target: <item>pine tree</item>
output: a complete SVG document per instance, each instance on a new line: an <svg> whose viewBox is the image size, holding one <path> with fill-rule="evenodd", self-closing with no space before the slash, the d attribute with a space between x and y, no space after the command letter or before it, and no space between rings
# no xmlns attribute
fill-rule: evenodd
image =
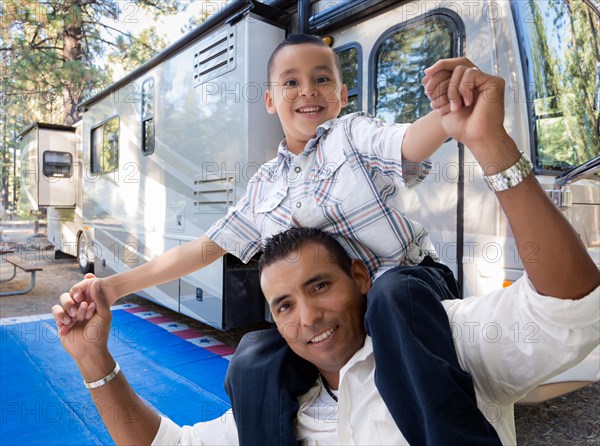
<svg viewBox="0 0 600 446"><path fill-rule="evenodd" d="M39 121L70 125L81 119L76 104L112 83L111 63L119 62L129 71L167 46L166 39L157 34L155 22L135 35L126 28L131 23L146 22L149 15L157 18L186 9L190 2L175 0L147 0L126 2L115 0L10 0L0 4L0 139L2 159L2 206L8 206L9 184L17 136L30 122ZM197 24L206 17L195 17L191 20Z"/></svg>

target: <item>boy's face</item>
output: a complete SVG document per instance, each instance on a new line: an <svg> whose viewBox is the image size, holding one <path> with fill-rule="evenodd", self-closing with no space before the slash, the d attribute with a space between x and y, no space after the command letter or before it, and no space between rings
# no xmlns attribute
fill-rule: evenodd
<svg viewBox="0 0 600 446"><path fill-rule="evenodd" d="M367 269L359 260L353 260L350 275L343 270L325 247L314 243L308 243L292 254L264 268L261 275L261 286L279 331L294 352L301 357L314 364L324 376L335 375L364 343L365 336L364 325L364 316L366 308L365 296L370 288L370 277Z"/></svg>
<svg viewBox="0 0 600 446"><path fill-rule="evenodd" d="M276 55L271 70L270 76L271 86L264 95L269 113L277 113L283 128L289 150L295 154L301 153L309 140L315 136L317 127L323 123L338 116L342 107L346 105L348 100L347 88L342 82L336 66L334 53L330 48L308 43L306 44L292 45L282 48Z"/></svg>

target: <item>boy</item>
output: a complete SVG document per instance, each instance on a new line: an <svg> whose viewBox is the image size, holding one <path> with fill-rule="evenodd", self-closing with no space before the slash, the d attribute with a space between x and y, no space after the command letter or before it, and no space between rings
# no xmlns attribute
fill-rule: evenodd
<svg viewBox="0 0 600 446"><path fill-rule="evenodd" d="M341 79L341 69L336 54L316 36L291 35L275 49L268 63L269 90L265 94L267 111L278 114L286 137L279 146L277 158L263 165L249 183L246 196L199 239L174 249L135 269L102 279L86 279L73 287L70 293L72 300L63 302L61 335L66 333L78 320L89 319L95 310L94 299L105 299L108 306L124 295L186 275L209 264L229 251L245 262L260 250L263 240L290 227L299 226L317 227L335 235L351 257L359 258L365 263L372 278L399 264L430 266L429 279L440 300L457 293L451 272L427 257L437 258L424 228L392 207L388 202L399 186L415 184L426 175L429 164L425 161L447 137L442 127L440 114L432 112L409 126L388 125L358 114L336 119L347 100L347 90ZM297 365L283 339L276 337L272 343L251 346L244 360L232 360L227 385L234 408L253 406L258 419L271 403L274 424L288 414L297 413L296 396L306 391L302 384L291 379ZM247 419L238 425L241 442L263 444L294 442L292 431L278 432ZM465 403L461 416L473 419L475 436L489 437L489 444L497 444L495 433L477 409L471 382L467 380L455 385L465 389ZM257 383L267 382L266 374L280 376L280 387L288 392L282 396L265 394L266 390ZM237 393L231 389L248 388L234 384L241 379L250 379L256 382L253 393ZM256 368L260 355L270 363L270 369ZM448 99L441 95L433 99L443 104ZM444 336L452 339L448 326ZM390 340L392 344L402 345L400 340ZM444 440L451 445L452 437ZM387 391L380 389L385 399ZM261 398L264 404L255 406Z"/></svg>

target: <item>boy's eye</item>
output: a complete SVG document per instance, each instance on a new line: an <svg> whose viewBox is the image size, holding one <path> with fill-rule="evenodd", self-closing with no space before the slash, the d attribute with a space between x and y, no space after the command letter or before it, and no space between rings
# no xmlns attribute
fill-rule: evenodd
<svg viewBox="0 0 600 446"><path fill-rule="evenodd" d="M297 81L295 80L289 80L285 82L284 83L283 85L287 87L294 87L298 85Z"/></svg>
<svg viewBox="0 0 600 446"><path fill-rule="evenodd" d="M330 81L330 78L323 76L322 76L317 79L317 83L326 83Z"/></svg>

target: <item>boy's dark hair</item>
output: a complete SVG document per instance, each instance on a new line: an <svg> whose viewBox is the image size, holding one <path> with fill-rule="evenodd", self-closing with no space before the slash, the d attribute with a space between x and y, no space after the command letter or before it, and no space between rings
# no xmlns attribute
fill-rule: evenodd
<svg viewBox="0 0 600 446"><path fill-rule="evenodd" d="M269 266L280 260L294 258L293 254L297 252L306 245L312 243L316 244L320 248L326 249L328 254L327 258L336 263L346 274L351 275L351 269L352 261L344 249L336 239L331 235L317 228L303 227L298 228L292 228L268 238L263 248L263 251L258 263L259 278L264 268Z"/></svg>
<svg viewBox="0 0 600 446"><path fill-rule="evenodd" d="M269 84L271 81L271 71L275 58L279 51L288 46L303 44L312 44L323 47L330 48L322 39L317 36L303 33L289 34L275 49L268 60L267 71L267 77ZM343 78L341 64L338 56L336 52L332 50L334 57L336 67L341 81Z"/></svg>

